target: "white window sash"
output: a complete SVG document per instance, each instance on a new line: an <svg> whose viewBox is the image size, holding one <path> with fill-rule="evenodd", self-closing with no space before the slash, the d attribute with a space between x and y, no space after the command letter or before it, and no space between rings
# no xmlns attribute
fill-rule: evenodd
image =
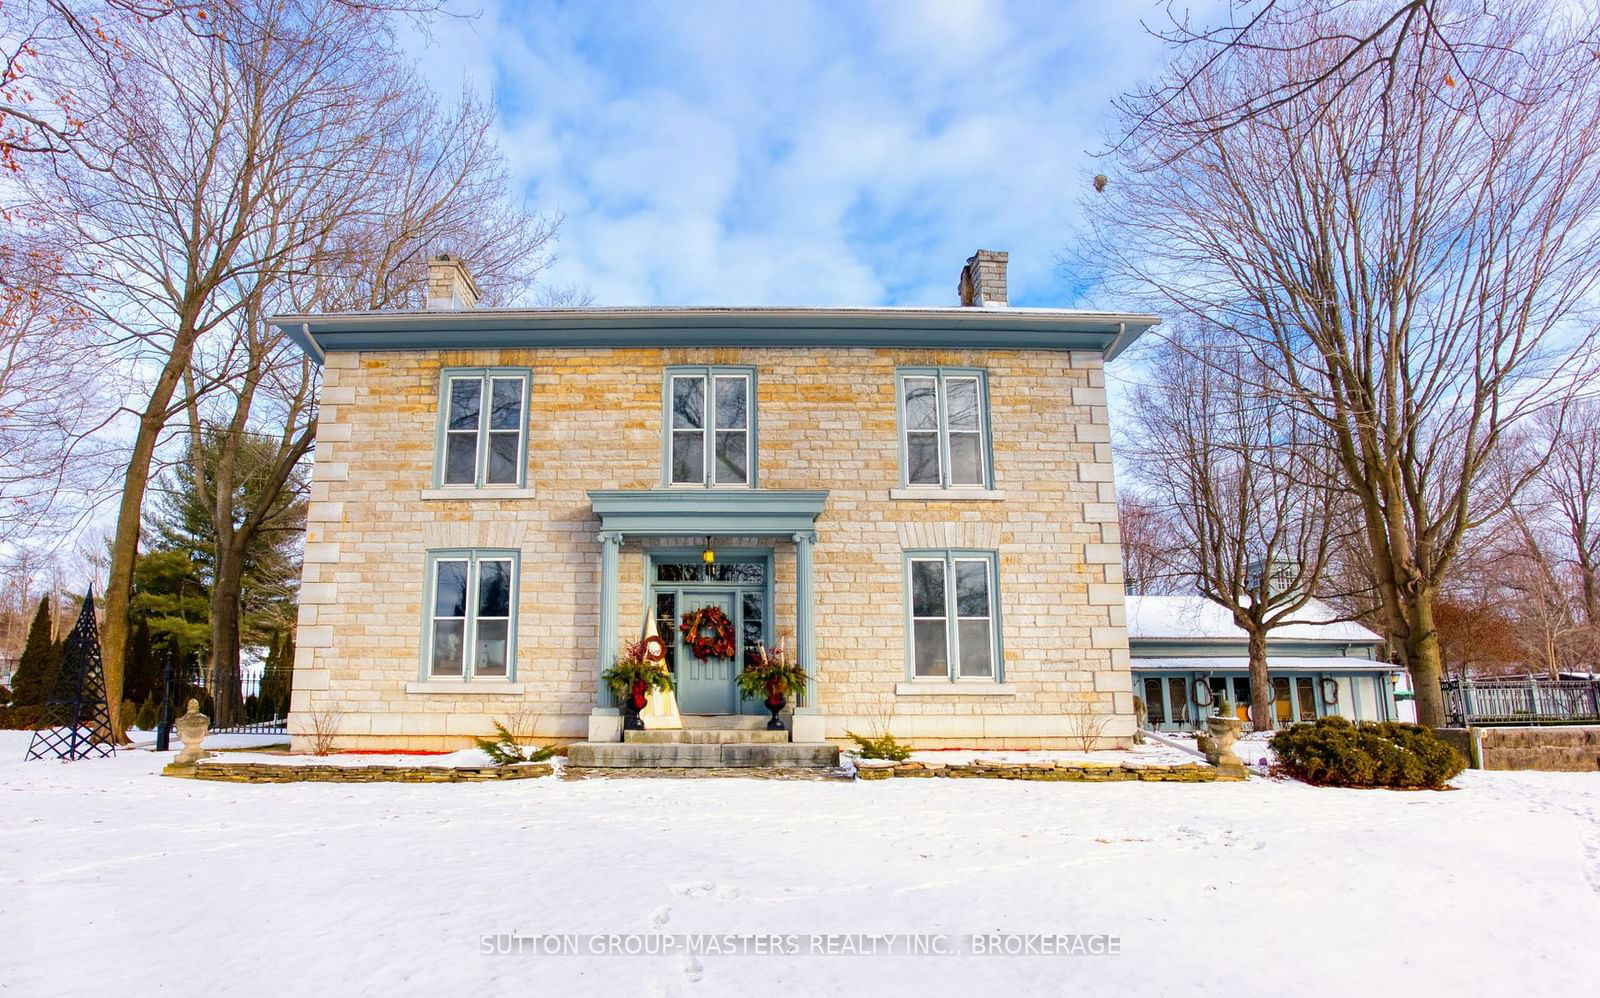
<svg viewBox="0 0 1600 998"><path fill-rule="evenodd" d="M960 487L979 488L988 486L987 441L987 405L982 378L975 375L946 375L941 372L939 378L941 453L942 460L941 479L943 487ZM975 402L977 427L956 429L951 425L948 391L951 382L972 382ZM954 483L955 466L951 438L954 434L975 435L978 443L978 480L973 482Z"/></svg>
<svg viewBox="0 0 1600 998"><path fill-rule="evenodd" d="M471 560L463 558L436 558L431 562L428 601L429 625L425 652L427 656L429 677L466 679L469 671L468 661L470 657L466 644L470 629L472 578ZM464 563L467 567L467 585L463 608L464 616L446 616L437 614L441 566ZM463 644L461 662L462 671L459 677L452 674L441 674L437 671L436 648L436 638L439 622L461 622Z"/></svg>
<svg viewBox="0 0 1600 998"><path fill-rule="evenodd" d="M695 485L704 486L706 477L710 472L711 449L708 442L712 434L709 427L709 400L715 389L706 373L684 374L671 374L668 387L668 480L670 485ZM702 384L701 426L697 429L692 427L677 427L675 423L677 391L676 386L679 381L688 381L699 380ZM702 454L701 478L697 479L677 479L674 463L677 437L699 434Z"/></svg>
<svg viewBox="0 0 1600 998"><path fill-rule="evenodd" d="M950 615L950 602L951 582L947 558L914 557L908 560L906 585L911 626L907 637L911 648L911 671L913 679L930 680L938 677L919 674L917 666L917 632L916 624L920 621L937 621L943 623L946 649L946 679L950 678L952 666L951 649L952 621ZM915 591L916 567L919 563L938 565L942 573L942 587L944 591L944 616L919 616L916 612L916 595Z"/></svg>
<svg viewBox="0 0 1600 998"><path fill-rule="evenodd" d="M488 373L477 375L447 375L443 403L444 433L438 458L439 466L438 481L441 488L479 489L487 485L491 435L502 436L513 433L508 429L490 429L494 387L499 381L516 384L519 397L516 455L516 473L512 482L492 483L501 487L520 486L525 481L527 458L527 434L529 418L529 379L525 375ZM453 387L457 382L475 382L479 384L479 410L476 429L454 429L450 427ZM476 434L472 482L448 482L448 465L451 435Z"/></svg>
<svg viewBox="0 0 1600 998"><path fill-rule="evenodd" d="M903 373L899 379L899 404L902 426L902 482L906 488L987 488L990 484L989 451L989 410L985 378L978 374L948 373L941 369L925 373ZM914 434L935 435L938 466L938 484L911 482L911 438ZM908 383L914 381L933 381L936 414L934 429L915 429L911 427ZM950 382L971 382L974 390L977 421L976 428L951 428L948 388ZM952 434L976 435L978 455L978 481L954 483L954 466L951 442Z"/></svg>
<svg viewBox="0 0 1600 998"><path fill-rule="evenodd" d="M717 374L709 377L707 381L705 425L705 484L748 487L751 475L750 466L750 431L751 387L749 376L744 374ZM719 432L739 432L743 434L745 478L742 482L722 482L717 479L716 438ZM743 426L720 428L716 425L716 385L724 381L743 382L745 394L745 407Z"/></svg>
<svg viewBox="0 0 1600 998"><path fill-rule="evenodd" d="M480 413L481 432L478 459L478 471L475 478L479 485L487 485L491 437L497 435L503 436L515 433L517 442L515 450L516 472L511 482L492 483L498 486L514 486L522 484L526 462L526 435L528 423L528 379L519 375L490 375L485 376ZM494 386L502 381L516 386L518 394L518 420L515 430L496 429L491 426Z"/></svg>
<svg viewBox="0 0 1600 998"><path fill-rule="evenodd" d="M481 677L488 681L512 680L515 672L515 632L519 594L519 583L516 560L499 555L436 558L431 562L428 612L429 625L426 637L427 674L429 678L468 681L478 676L477 648L480 622L506 621L506 669L504 674ZM503 562L507 567L509 586L507 616L480 617L477 612L481 579L481 565L485 562ZM463 564L467 565L467 581L464 606L465 616L436 616L440 568L444 564ZM438 674L434 655L437 624L441 622L462 622L462 651L460 675Z"/></svg>
<svg viewBox="0 0 1600 998"><path fill-rule="evenodd" d="M668 375L666 400L665 481L669 487L736 488L752 488L755 476L755 445L756 407L754 379L748 372L723 373L712 367L689 369ZM719 433L742 433L745 475L743 481L722 481L718 480L717 437ZM676 383L681 380L699 380L702 384L701 428L674 426ZM740 426L720 427L716 425L716 386L723 381L737 381L743 384L745 401L743 422ZM677 479L673 460L677 436L698 435L702 458L701 476L695 479Z"/></svg>
<svg viewBox="0 0 1600 998"><path fill-rule="evenodd" d="M997 680L998 667L995 654L994 597L994 584L991 561L986 558L973 558L951 557L949 561L949 575L951 582L949 589L949 606L955 625L952 629L953 654L951 660L951 675L956 681L993 682ZM990 676L966 676L962 674L960 639L960 625L961 621L984 621L987 625L990 660ZM985 580L986 616L961 616L959 610L956 566L962 564L980 564L983 568Z"/></svg>

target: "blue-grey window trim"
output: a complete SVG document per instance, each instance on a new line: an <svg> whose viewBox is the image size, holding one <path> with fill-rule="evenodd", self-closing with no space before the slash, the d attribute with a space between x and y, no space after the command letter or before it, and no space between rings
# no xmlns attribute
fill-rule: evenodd
<svg viewBox="0 0 1600 998"><path fill-rule="evenodd" d="M521 594L520 549L478 548L444 548L426 550L423 583L421 634L419 653L419 677L420 681L506 683L515 682L517 673L517 635ZM511 559L512 565L512 590L510 600L510 617L507 628L507 676L475 677L468 667L471 656L467 639L473 637L478 605L469 582L462 676L432 676L431 671L431 651L433 642L434 576L436 561L464 559L470 561L469 580L474 578L477 560Z"/></svg>
<svg viewBox="0 0 1600 998"><path fill-rule="evenodd" d="M758 487L759 450L758 387L757 369L753 366L721 365L675 365L664 367L662 381L661 484L663 488L684 489L702 488L753 489ZM702 483L672 483L671 478L671 444L672 438L671 405L673 376L704 376L707 380L708 425L704 427L706 452L705 479ZM747 411L749 454L746 484L714 485L713 459L715 427L708 424L713 422L714 377L719 376L743 376L748 379Z"/></svg>
<svg viewBox="0 0 1600 998"><path fill-rule="evenodd" d="M504 367L447 367L440 370L432 482L432 488L447 488L467 491L484 488L526 488L531 433L532 373L530 368ZM486 429L490 381L494 378L520 378L523 383L523 424L521 428L517 468L518 474L516 483L497 483L489 485L483 481L487 468L488 433ZM475 464L476 480L472 485L459 484L445 485L444 480L445 443L447 434L450 381L455 378L470 379L475 377L483 381L486 390L480 397L480 419L478 452Z"/></svg>
<svg viewBox="0 0 1600 998"><path fill-rule="evenodd" d="M898 367L895 373L895 393L897 448L899 456L899 486L903 488L994 488L991 406L987 371L980 368L940 367ZM950 480L949 433L944 403L945 393L943 381L947 377L976 377L980 396L981 431L984 453L983 469L984 481L981 485L951 486ZM936 486L924 484L912 485L909 480L904 393L904 382L907 377L936 379L939 404L940 485Z"/></svg>
<svg viewBox="0 0 1600 998"><path fill-rule="evenodd" d="M926 684L945 682L973 685L1005 683L1005 675L1001 613L999 559L997 550L952 548L948 549L903 549L902 556L903 617L905 673L907 682ZM945 560L946 577L947 647L956 625L954 573L953 561L987 559L989 566L991 613L991 653L993 657L993 677L960 678L958 661L950 661L947 678L915 676L914 629L912 619L912 588L911 565L914 560Z"/></svg>

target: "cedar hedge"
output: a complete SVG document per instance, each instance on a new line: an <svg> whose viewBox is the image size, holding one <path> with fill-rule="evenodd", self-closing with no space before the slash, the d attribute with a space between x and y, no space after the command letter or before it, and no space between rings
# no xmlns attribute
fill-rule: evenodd
<svg viewBox="0 0 1600 998"><path fill-rule="evenodd" d="M1328 717L1279 731L1270 742L1277 759L1273 772L1315 785L1353 787L1419 788L1439 789L1466 768L1466 759L1431 730L1419 725L1394 722L1353 722L1341 717Z"/></svg>
<svg viewBox="0 0 1600 998"><path fill-rule="evenodd" d="M43 706L33 705L16 705L0 708L0 730L22 729L27 730L42 728L48 726L45 719L46 710Z"/></svg>

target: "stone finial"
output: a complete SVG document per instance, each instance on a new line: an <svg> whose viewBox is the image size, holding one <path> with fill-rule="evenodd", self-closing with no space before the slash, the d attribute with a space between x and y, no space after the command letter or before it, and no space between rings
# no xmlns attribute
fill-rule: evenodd
<svg viewBox="0 0 1600 998"><path fill-rule="evenodd" d="M187 712L176 721L176 727L184 747L174 760L173 765L192 765L204 757L202 743L209 729L209 717L199 712L199 700L189 699Z"/></svg>
<svg viewBox="0 0 1600 998"><path fill-rule="evenodd" d="M958 287L959 301L962 306L995 307L1006 307L1008 303L1007 279L1008 253L1003 251L980 250L967 260L962 270Z"/></svg>
<svg viewBox="0 0 1600 998"><path fill-rule="evenodd" d="M461 310L475 308L481 297L480 292L465 263L459 258L446 253L430 256L428 263L427 296L426 309L431 310Z"/></svg>

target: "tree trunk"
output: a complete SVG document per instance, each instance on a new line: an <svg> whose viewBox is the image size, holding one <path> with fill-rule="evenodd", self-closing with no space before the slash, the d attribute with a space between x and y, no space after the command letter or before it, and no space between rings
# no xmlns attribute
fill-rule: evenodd
<svg viewBox="0 0 1600 998"><path fill-rule="evenodd" d="M1271 731L1274 726L1274 696L1268 668L1265 633L1259 630L1252 630L1249 635L1248 645L1251 704L1249 712L1255 731Z"/></svg>
<svg viewBox="0 0 1600 998"><path fill-rule="evenodd" d="M169 361L140 420L124 480L112 546L101 628L101 651L112 740L119 744L126 740L125 729L130 719L122 718L120 709L124 684L125 656L129 641L133 569L137 558L143 499L147 488L152 457L161 431L165 424L164 414L170 402L182 366ZM188 364L186 350L182 364Z"/></svg>
<svg viewBox="0 0 1600 998"><path fill-rule="evenodd" d="M1430 727L1441 727L1446 724L1441 685L1441 651L1433 615L1433 592L1427 588L1408 595L1406 610L1409 632L1406 644L1406 663L1413 685L1418 723Z"/></svg>
<svg viewBox="0 0 1600 998"><path fill-rule="evenodd" d="M213 727L232 725L242 720L243 708L240 669L240 597L244 564L242 551L219 547L210 602L211 644L207 686L212 695Z"/></svg>

